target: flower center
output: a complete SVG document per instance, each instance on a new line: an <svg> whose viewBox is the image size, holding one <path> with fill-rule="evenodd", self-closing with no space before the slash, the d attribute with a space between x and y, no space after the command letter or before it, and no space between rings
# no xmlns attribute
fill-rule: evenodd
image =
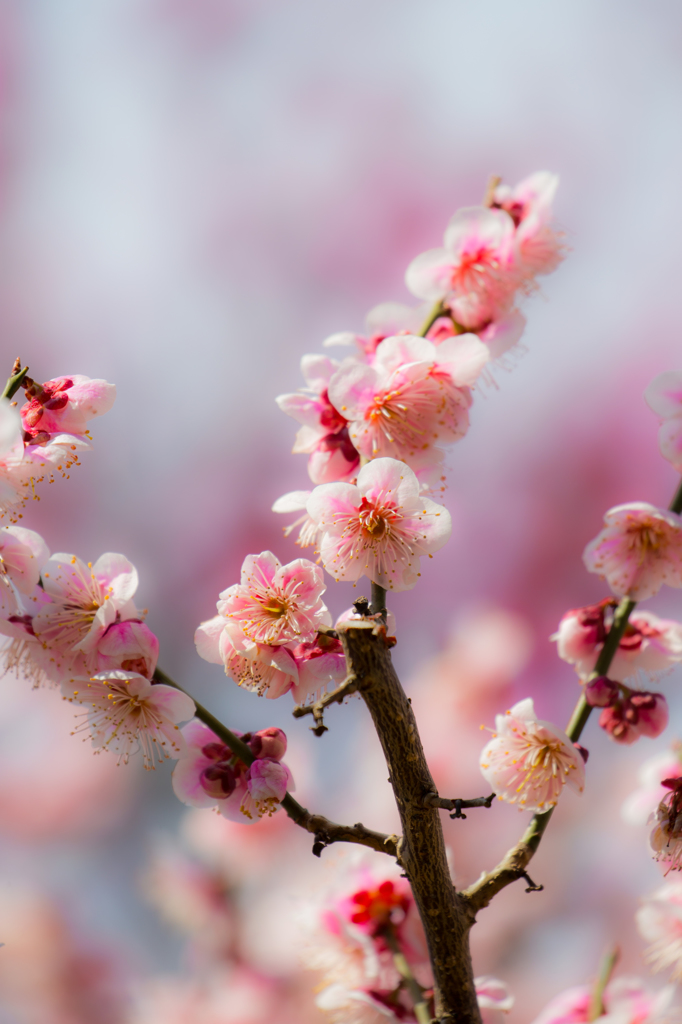
<svg viewBox="0 0 682 1024"><path fill-rule="evenodd" d="M261 602L261 606L266 613L273 618L280 618L286 616L289 610L288 602L284 599L273 595L269 595L266 603Z"/></svg>
<svg viewBox="0 0 682 1024"><path fill-rule="evenodd" d="M365 536L374 540L383 539L390 528L385 509L378 507L367 499L363 497L359 509L359 521Z"/></svg>
<svg viewBox="0 0 682 1024"><path fill-rule="evenodd" d="M375 927L379 928L388 923L394 910L401 909L406 913L408 901L405 895L395 892L393 882L387 881L372 890L362 890L352 895L351 900L358 908L351 916L351 922L358 924L366 924L370 923Z"/></svg>
<svg viewBox="0 0 682 1024"><path fill-rule="evenodd" d="M638 525L630 530L631 539L630 546L639 552L639 559L640 565L651 554L656 553L665 543L666 538L664 531L650 524Z"/></svg>

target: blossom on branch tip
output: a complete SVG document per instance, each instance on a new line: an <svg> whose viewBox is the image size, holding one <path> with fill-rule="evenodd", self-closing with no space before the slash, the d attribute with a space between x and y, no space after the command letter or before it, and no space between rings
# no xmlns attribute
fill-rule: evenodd
<svg viewBox="0 0 682 1024"><path fill-rule="evenodd" d="M194 702L189 696L173 687L159 684L152 684L146 677L133 672L110 671L100 673L90 679L71 679L62 687L65 700L87 707L87 722L95 748L108 750L118 755L120 762L127 763L131 754L140 748L143 754L145 768L154 768L156 762L179 757L184 750L184 742L178 724L193 717L195 710Z"/></svg>
<svg viewBox="0 0 682 1024"><path fill-rule="evenodd" d="M668 671L682 659L682 624L671 620L665 620L648 611L634 610L631 615L609 669L609 678L622 683L641 674L656 677ZM574 665L582 681L593 671L599 654L612 624L616 600L606 599L598 604L568 611L562 618L557 633L551 638L557 641L557 652L562 659Z"/></svg>
<svg viewBox="0 0 682 1024"><path fill-rule="evenodd" d="M321 485L313 491L307 505L308 512L320 530L320 553L325 569L338 580L356 580L365 575L376 584L393 591L410 589L418 582L420 558L438 550L448 541L451 531L451 516L445 508L420 495L420 486L414 473L402 462L388 458L374 459L360 470L356 485L340 483Z"/></svg>
<svg viewBox="0 0 682 1024"><path fill-rule="evenodd" d="M367 459L387 456L403 460L410 466L418 454L426 452L438 443L450 443L464 436L469 426L468 409L471 404L470 388L475 382L489 359L489 350L474 334L461 334L450 337L438 345L425 338L406 335L385 338L378 347L372 366L349 359L337 370L329 384L329 398L349 421L349 435L356 449Z"/></svg>
<svg viewBox="0 0 682 1024"><path fill-rule="evenodd" d="M116 396L116 386L101 379L91 379L82 375L70 375L51 380L41 385L33 381L25 387L28 400L20 411L23 428L29 438L41 433L83 435L90 420L105 413L111 409Z"/></svg>
<svg viewBox="0 0 682 1024"><path fill-rule="evenodd" d="M205 808L213 807L229 820L245 822L275 813L288 789L293 789L293 780L289 768L280 761L286 750L286 736L280 729L267 729L251 734L234 733L254 750L258 746L259 753L251 765L247 765L202 722L194 719L182 729L185 748L174 769L172 778L175 795L184 803L194 807Z"/></svg>
<svg viewBox="0 0 682 1024"><path fill-rule="evenodd" d="M547 274L554 270L564 257L563 235L551 226L552 205L559 182L558 176L547 171L534 173L522 181L513 189L503 184L498 185L494 192L492 208L505 210L511 217L515 226L514 246L517 265L521 268L522 274L531 277L536 274Z"/></svg>
<svg viewBox="0 0 682 1024"><path fill-rule="evenodd" d="M514 264L514 221L507 212L483 207L468 207L460 210L452 216L444 237L444 248L427 251L414 259L406 271L406 286L417 297L432 301L440 300L451 309L455 320L466 328L477 329L498 318L511 309L515 291L519 283L517 270Z"/></svg>
<svg viewBox="0 0 682 1024"><path fill-rule="evenodd" d="M682 472L682 373L674 371L666 371L655 378L645 390L644 397L651 409L663 420L659 432L659 447L662 455L678 472Z"/></svg>
<svg viewBox="0 0 682 1024"><path fill-rule="evenodd" d="M480 765L482 773L498 797L510 803L517 803L520 809L542 812L555 805L565 784L579 792L583 791L585 774L583 757L565 733L550 723L538 720L535 714L532 699L528 698L517 703L504 715L496 715L496 732L481 754Z"/></svg>
<svg viewBox="0 0 682 1024"><path fill-rule="evenodd" d="M640 601L657 593L663 583L676 587L682 587L682 520L679 515L643 502L634 502L613 507L604 515L605 529L584 549L583 560L588 571L597 573L608 582L614 594Z"/></svg>

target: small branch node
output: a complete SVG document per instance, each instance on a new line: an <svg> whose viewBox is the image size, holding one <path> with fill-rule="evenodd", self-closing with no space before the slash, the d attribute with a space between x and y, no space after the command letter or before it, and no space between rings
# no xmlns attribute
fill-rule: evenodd
<svg viewBox="0 0 682 1024"><path fill-rule="evenodd" d="M530 877L525 871L522 871L519 877L523 878L528 884L528 886L525 890L526 894L527 893L544 891L544 885L536 885Z"/></svg>
<svg viewBox="0 0 682 1024"><path fill-rule="evenodd" d="M454 811L449 815L452 820L459 818L464 819L467 817L462 811L462 806L463 802L460 798L454 801L455 807Z"/></svg>
<svg viewBox="0 0 682 1024"><path fill-rule="evenodd" d="M314 836L314 843L312 849L312 854L320 859L322 851L331 844L331 840L328 834L323 831L317 831Z"/></svg>

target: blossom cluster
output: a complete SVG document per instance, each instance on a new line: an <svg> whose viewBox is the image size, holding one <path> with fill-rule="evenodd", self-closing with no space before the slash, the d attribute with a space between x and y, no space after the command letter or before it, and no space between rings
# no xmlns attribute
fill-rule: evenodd
<svg viewBox="0 0 682 1024"><path fill-rule="evenodd" d="M423 989L425 1002L433 997L433 980L424 931L409 883L396 866L379 865L364 854L356 853L339 859L334 866L334 882L311 898L302 910L300 926L306 940L303 955L304 966L323 972L323 986L316 1001L318 1007L329 1012L332 1020L350 1024L384 1024L388 1021L412 1023L416 1020L413 1006L395 963L395 952L402 954L413 976ZM485 1021L490 1011L508 1012L514 1001L504 983L490 977L475 978L477 996Z"/></svg>
<svg viewBox="0 0 682 1024"><path fill-rule="evenodd" d="M39 384L25 376L23 383L28 401L18 410L6 399L0 400L0 520L7 516L12 522L21 518L20 509L29 497L36 497L35 487L46 479L52 481L57 473L67 476L70 468L78 463L79 453L92 447L87 425L90 420L107 412L114 403L116 391L115 386L101 379L91 379L82 375L68 375Z"/></svg>
<svg viewBox="0 0 682 1024"><path fill-rule="evenodd" d="M514 189L498 184L487 206L467 207L454 215L445 233L444 247L421 254L407 267L406 285L415 297L436 304L433 310L387 302L369 312L365 336L342 331L325 339L324 346L350 345L353 353L340 361L321 355L304 355L301 366L306 385L302 392L281 395L276 401L282 410L300 423L293 451L309 454L308 471L314 485L353 481L365 461L385 457L401 460L413 470L425 490L442 488L444 447L462 438L468 430L473 388L490 363L518 343L526 321L514 304L518 295L534 289L536 276L554 270L563 256L561 236L552 225L552 204L558 183L557 175L539 171L523 181ZM274 507L288 512L291 494Z"/></svg>

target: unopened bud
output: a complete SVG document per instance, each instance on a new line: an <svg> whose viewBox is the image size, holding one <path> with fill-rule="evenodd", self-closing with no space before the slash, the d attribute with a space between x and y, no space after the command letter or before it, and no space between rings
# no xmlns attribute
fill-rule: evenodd
<svg viewBox="0 0 682 1024"><path fill-rule="evenodd" d="M227 761L221 761L208 767L202 771L200 778L201 786L208 795L220 799L225 799L233 793L236 787L236 775Z"/></svg>
<svg viewBox="0 0 682 1024"><path fill-rule="evenodd" d="M249 743L249 747L256 756L262 758L268 757L278 761L283 757L286 752L287 746L287 741L285 733L280 729L276 727L271 727L264 730L260 730L253 735Z"/></svg>
<svg viewBox="0 0 682 1024"><path fill-rule="evenodd" d="M585 698L588 704L592 707L609 707L618 699L619 693L619 687L605 676L600 676L588 683L585 689Z"/></svg>

